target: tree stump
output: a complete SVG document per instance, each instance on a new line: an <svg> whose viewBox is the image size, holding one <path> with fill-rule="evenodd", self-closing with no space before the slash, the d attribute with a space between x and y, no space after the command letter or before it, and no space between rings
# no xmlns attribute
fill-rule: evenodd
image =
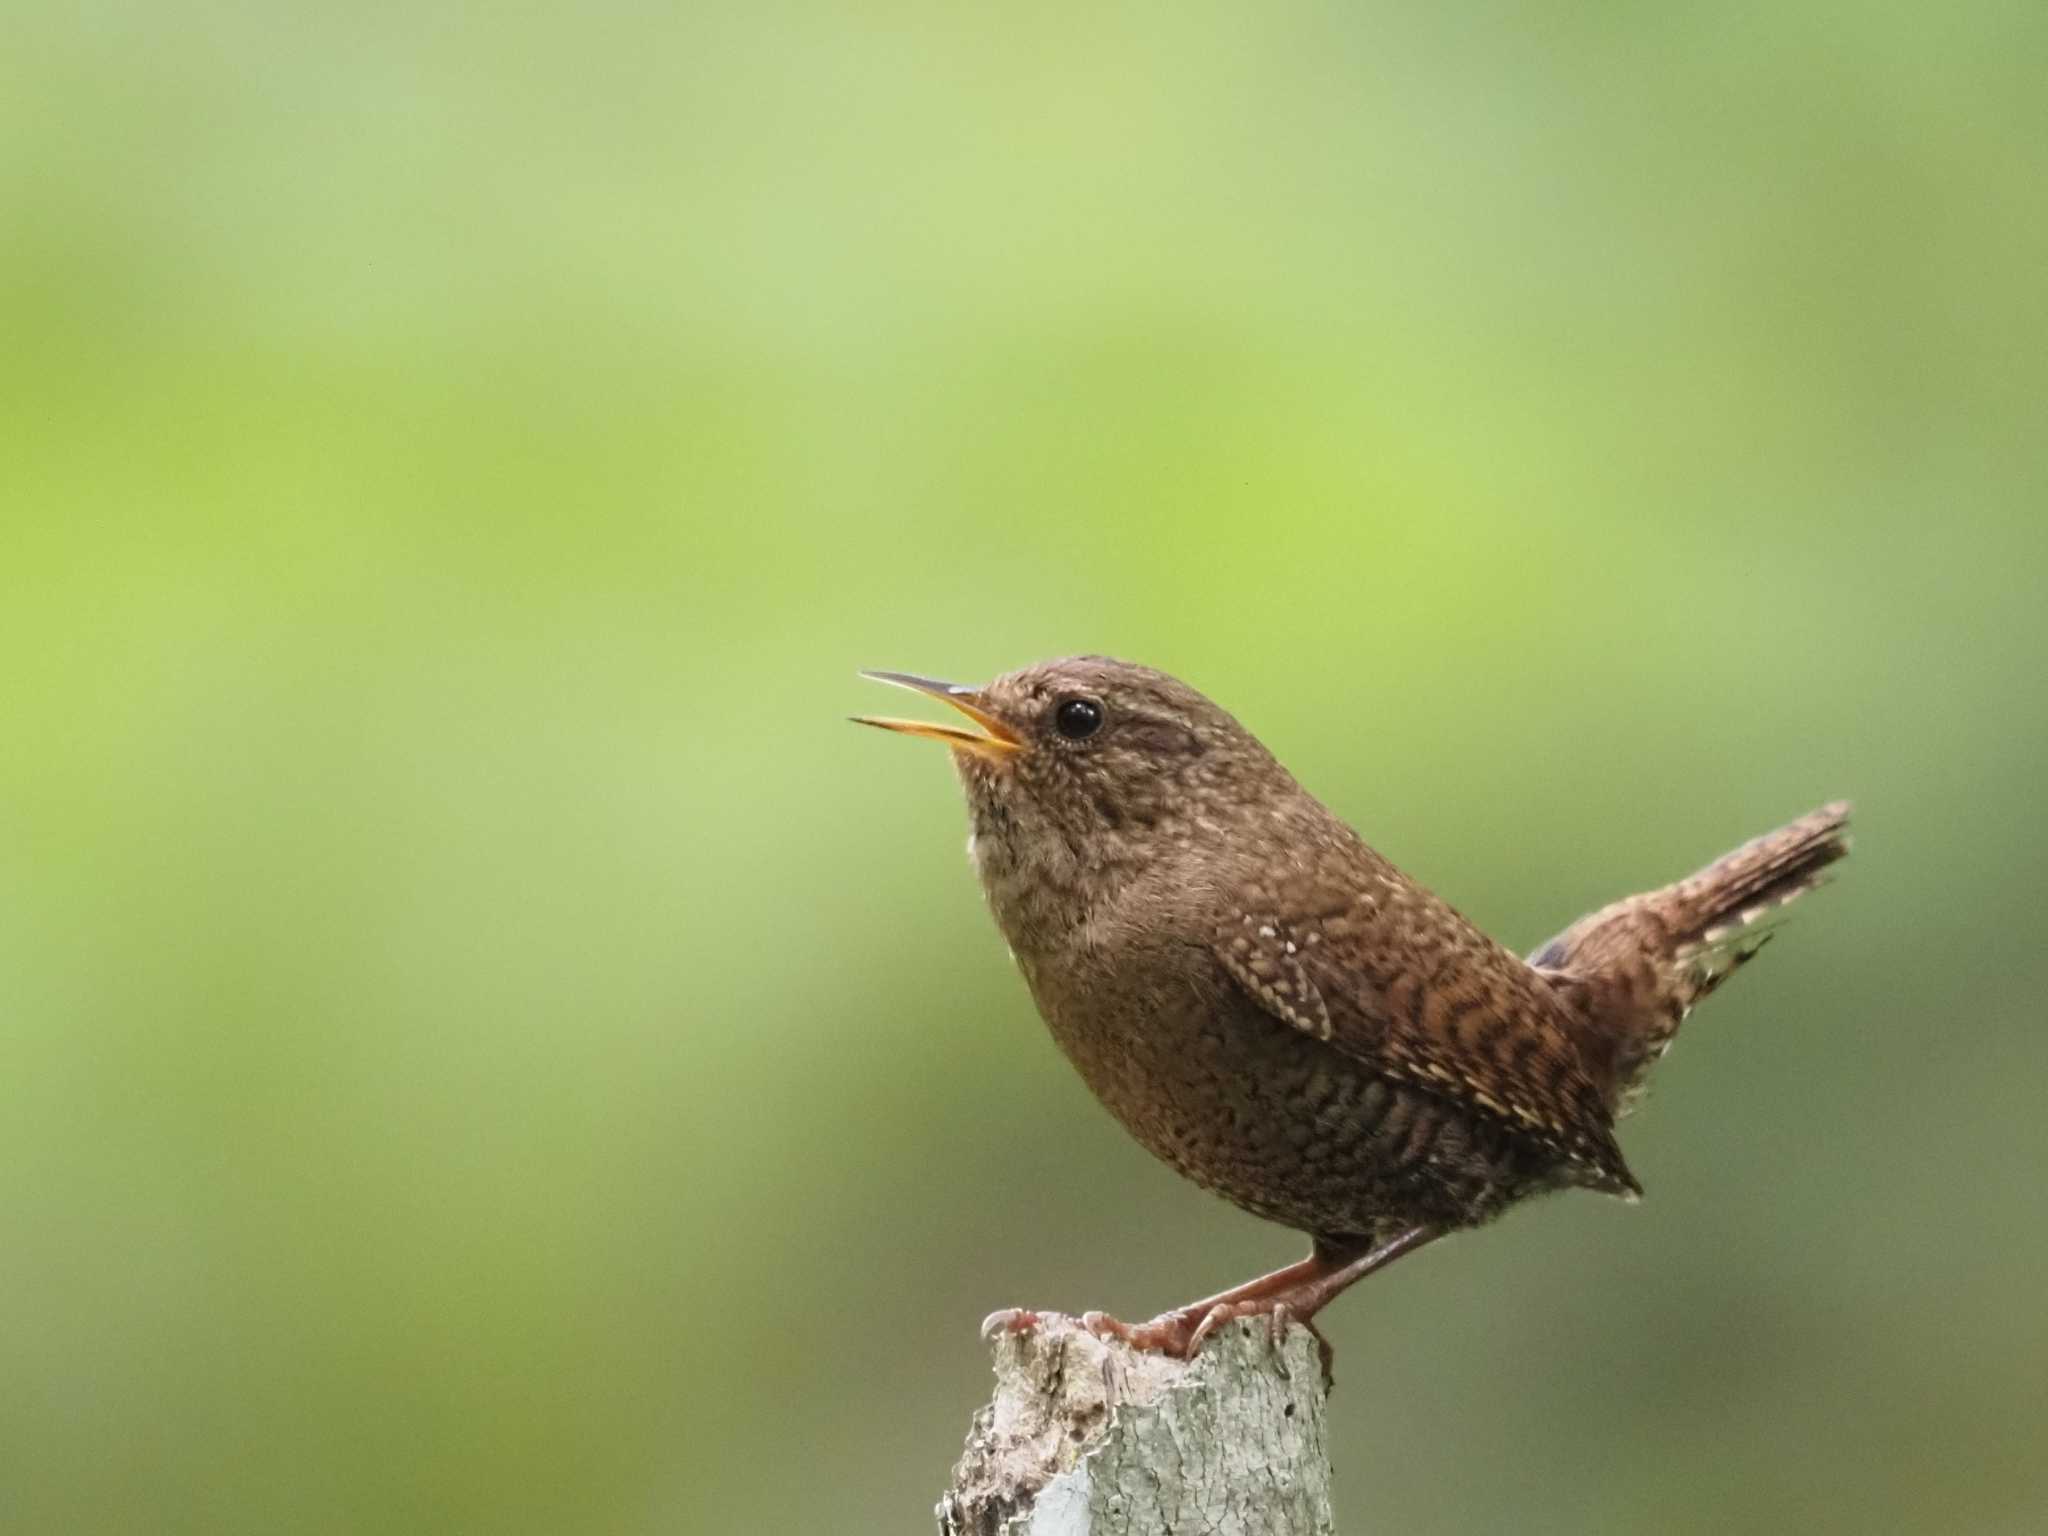
<svg viewBox="0 0 2048 1536"><path fill-rule="evenodd" d="M1277 1343L1266 1319L1242 1319L1219 1328L1190 1363L1098 1339L1069 1317L1045 1313L1025 1331L997 1330L992 1341L996 1396L975 1415L951 1486L936 1508L941 1536L1333 1536L1325 1434L1326 1387L1317 1342L1305 1328L1291 1327Z"/></svg>

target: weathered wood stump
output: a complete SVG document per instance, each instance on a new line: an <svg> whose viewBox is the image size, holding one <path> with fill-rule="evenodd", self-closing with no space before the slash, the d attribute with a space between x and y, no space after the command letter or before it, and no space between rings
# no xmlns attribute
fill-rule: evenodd
<svg viewBox="0 0 2048 1536"><path fill-rule="evenodd" d="M1317 1343L1305 1328L1290 1328L1277 1344L1265 1319L1243 1319L1220 1328L1191 1363L1100 1340L1069 1317L1043 1313L1034 1328L994 1333L995 1398L975 1415L952 1485L937 1508L940 1536L1333 1536L1329 1468L1325 1445L1325 1385Z"/></svg>

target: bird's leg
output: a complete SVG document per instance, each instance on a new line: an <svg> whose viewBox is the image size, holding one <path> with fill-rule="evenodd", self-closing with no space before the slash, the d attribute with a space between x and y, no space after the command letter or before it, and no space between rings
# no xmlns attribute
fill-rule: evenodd
<svg viewBox="0 0 2048 1536"><path fill-rule="evenodd" d="M1220 1307L1249 1304L1324 1274L1328 1261L1320 1245L1308 1257L1217 1294L1164 1313L1142 1324L1127 1324L1098 1310L1082 1314L1082 1325L1099 1337L1116 1339L1141 1350L1159 1351L1182 1359L1190 1356L1196 1331L1211 1312Z"/></svg>
<svg viewBox="0 0 2048 1536"><path fill-rule="evenodd" d="M1191 1358L1218 1326L1240 1317L1268 1315L1278 1336L1290 1322L1307 1326L1319 1341L1327 1375L1331 1348L1313 1322L1314 1316L1338 1294L1367 1275L1442 1234L1439 1228L1417 1225L1380 1244L1330 1246L1319 1241L1309 1257L1227 1291L1160 1315L1143 1325L1127 1325L1098 1312L1084 1315L1083 1324L1099 1336L1117 1338L1139 1349L1158 1350L1180 1358Z"/></svg>
<svg viewBox="0 0 2048 1536"><path fill-rule="evenodd" d="M1325 1273L1332 1264L1331 1252L1320 1245L1309 1257L1224 1291L1162 1314L1142 1324L1128 1324L1101 1311L1088 1311L1079 1318L1084 1327L1099 1338L1119 1340L1141 1350L1156 1351L1183 1358L1193 1354L1191 1342L1204 1319L1219 1308L1254 1303L1259 1299ZM1009 1308L989 1314L980 1326L983 1339L991 1339L1001 1332L1027 1333L1037 1327L1045 1315L1029 1309ZM1341 1257L1352 1250L1334 1250Z"/></svg>
<svg viewBox="0 0 2048 1536"><path fill-rule="evenodd" d="M1321 1279L1346 1257L1346 1249L1329 1249L1319 1242L1307 1258L1251 1280L1159 1315L1147 1323L1119 1323L1107 1313L1081 1313L1081 1326L1102 1339L1120 1339L1134 1350L1154 1350L1185 1360L1195 1353L1202 1334L1202 1324L1213 1313L1243 1306L1243 1313L1230 1313L1235 1317L1246 1317L1255 1311L1266 1311L1266 1299Z"/></svg>
<svg viewBox="0 0 2048 1536"><path fill-rule="evenodd" d="M1202 1339L1238 1317L1270 1316L1277 1340L1291 1323L1298 1323L1313 1333L1323 1356L1323 1378L1329 1378L1330 1347L1314 1317L1343 1292L1376 1270L1383 1270L1400 1257L1445 1234L1443 1227L1411 1227L1394 1237L1362 1247L1327 1248L1319 1241L1309 1259L1316 1268L1290 1284L1252 1296L1219 1297L1190 1334L1186 1356L1191 1359L1202 1346Z"/></svg>
<svg viewBox="0 0 2048 1536"><path fill-rule="evenodd" d="M1098 1310L1082 1314L1081 1324L1100 1338L1120 1340L1142 1350L1155 1350L1178 1356L1189 1354L1188 1342L1203 1319L1218 1307L1247 1302L1321 1273L1328 1261L1320 1248L1305 1259L1138 1325L1127 1324ZM985 1341L1003 1332L1028 1333L1042 1322L1044 1314L1029 1309L1009 1308L988 1314L980 1328Z"/></svg>

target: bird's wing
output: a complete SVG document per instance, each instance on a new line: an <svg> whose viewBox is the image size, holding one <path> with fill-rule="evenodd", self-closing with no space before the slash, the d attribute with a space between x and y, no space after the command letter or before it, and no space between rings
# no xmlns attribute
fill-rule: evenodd
<svg viewBox="0 0 2048 1536"><path fill-rule="evenodd" d="M1552 1148L1587 1171L1590 1183L1625 1193L1639 1190L1613 1138L1611 1112L1583 1064L1560 1006L1528 967L1423 888L1384 865L1360 887L1354 879L1304 903L1298 883L1283 904L1278 890L1252 891L1250 903L1220 916L1212 946L1235 983L1265 1011L1393 1079L1406 1080Z"/></svg>

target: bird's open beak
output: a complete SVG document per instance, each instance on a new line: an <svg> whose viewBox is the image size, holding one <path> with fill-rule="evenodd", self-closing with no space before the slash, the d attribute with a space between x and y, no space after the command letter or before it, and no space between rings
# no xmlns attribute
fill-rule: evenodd
<svg viewBox="0 0 2048 1536"><path fill-rule="evenodd" d="M943 700L984 729L986 735L952 726L890 717L858 716L849 717L857 723L937 740L957 750L969 751L994 759L1004 759L1022 750L1024 741L989 710L982 691L971 686L954 684L903 673L863 670L862 677L906 688Z"/></svg>

